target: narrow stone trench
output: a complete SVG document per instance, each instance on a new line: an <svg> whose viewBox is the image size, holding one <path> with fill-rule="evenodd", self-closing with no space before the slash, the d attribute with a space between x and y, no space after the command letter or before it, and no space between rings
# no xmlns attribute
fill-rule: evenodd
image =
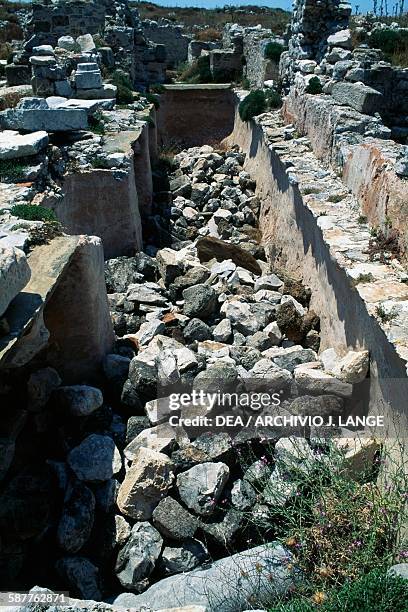
<svg viewBox="0 0 408 612"><path fill-rule="evenodd" d="M5 584L27 589L35 585L68 592L75 597L134 607L149 605L154 609L198 603L211 598L207 589L198 596L183 574L202 568L205 573L214 559L223 564L252 548L257 559L263 559L266 543L275 541L279 531L275 519L277 511L296 497L297 487L278 465L284 460L297 467L319 461L322 451L313 424L296 425L284 432L305 436L297 441L263 422L246 426L248 415L341 414L368 371L368 351L351 353L340 361L330 349L319 356L319 317L309 308L310 290L285 274L276 275L266 260L257 225L260 205L252 178L244 169L245 155L236 148L229 150L205 146L161 156L153 171L155 196L152 214L144 220L145 252L106 261L106 284L116 339L114 351L104 359L104 377L98 388L87 384L61 387L58 373L51 368L30 369L27 391L18 392L12 383L9 399L14 405L28 403L38 445L23 460L30 467L7 480L0 510L0 525L10 525L2 556ZM273 588L283 594L296 579L287 568L292 554L276 544L267 557L277 556L269 579ZM220 392L273 397L272 405L240 405L237 397L227 407L218 401L210 410L208 395ZM237 600L226 593L222 600L214 593L211 609L244 610L249 594L242 588ZM190 400L178 409L165 398L202 392L198 404Z"/></svg>

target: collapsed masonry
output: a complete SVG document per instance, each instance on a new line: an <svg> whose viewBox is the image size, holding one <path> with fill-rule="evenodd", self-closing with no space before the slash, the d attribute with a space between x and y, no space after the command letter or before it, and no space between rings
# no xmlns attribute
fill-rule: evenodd
<svg viewBox="0 0 408 612"><path fill-rule="evenodd" d="M6 74L9 85L19 85L29 82L31 75L29 60L34 47L49 45L55 47L62 37L77 38L89 34L93 35L100 40L97 53L102 64L111 71L116 65L126 72L135 88L144 88L150 83L161 83L165 80L166 60L166 50L164 45L154 43L147 40L143 33L142 26L137 10L131 8L126 0L111 2L107 0L83 2L79 0L61 0L57 2L43 1L33 4L32 15L26 29L26 41L21 51L15 53L13 63L6 67ZM84 51L79 42L73 50L80 54ZM95 51L95 47L85 51Z"/></svg>

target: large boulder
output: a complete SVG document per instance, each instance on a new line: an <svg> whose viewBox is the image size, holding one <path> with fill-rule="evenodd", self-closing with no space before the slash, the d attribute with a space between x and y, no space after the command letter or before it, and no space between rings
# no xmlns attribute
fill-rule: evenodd
<svg viewBox="0 0 408 612"><path fill-rule="evenodd" d="M158 531L149 522L139 522L134 525L129 538L126 544L119 552L116 564L116 574L123 587L139 592L145 589L148 585L148 578L154 569L157 560L161 552L163 541Z"/></svg>
<svg viewBox="0 0 408 612"><path fill-rule="evenodd" d="M20 135L18 132L10 130L6 130L0 133L0 160L20 158L35 155L38 153L48 145L49 140L47 132L43 131L39 131L28 134Z"/></svg>
<svg viewBox="0 0 408 612"><path fill-rule="evenodd" d="M229 467L220 461L219 463L206 463L197 465L178 475L177 480L177 485L180 496L182 500L187 506L198 514L203 515L211 514L216 509L216 504L229 477Z"/></svg>
<svg viewBox="0 0 408 612"><path fill-rule="evenodd" d="M146 520L151 518L153 510L160 500L167 494L173 483L174 478L173 465L170 459L162 453L142 447L138 450L122 484L121 485L118 494L117 503L118 507L122 513L136 520Z"/></svg>
<svg viewBox="0 0 408 612"><path fill-rule="evenodd" d="M384 105L384 101L382 93L360 82L354 83L344 81L340 81L333 84L331 92L332 96L337 103L343 105L350 107L361 113L372 115L382 109Z"/></svg>
<svg viewBox="0 0 408 612"><path fill-rule="evenodd" d="M215 237L206 236L201 238L197 241L197 255L201 262L207 262L215 258L219 262L230 259L238 266L242 267L256 274L260 275L262 271L260 266L256 260L252 255L241 248L235 245L227 243Z"/></svg>
<svg viewBox="0 0 408 612"><path fill-rule="evenodd" d="M204 570L195 570L179 575L171 576L155 584L142 594L123 593L114 600L115 607L128 607L136 609L146 606L157 610L191 605L204 605L206 612L235 612L258 606L269 606L294 588L299 575L293 568L292 555L277 543L264 545L220 559Z"/></svg>
<svg viewBox="0 0 408 612"><path fill-rule="evenodd" d="M0 248L0 316L5 312L11 302L26 285L30 279L31 273L25 254L21 250L13 248Z"/></svg>

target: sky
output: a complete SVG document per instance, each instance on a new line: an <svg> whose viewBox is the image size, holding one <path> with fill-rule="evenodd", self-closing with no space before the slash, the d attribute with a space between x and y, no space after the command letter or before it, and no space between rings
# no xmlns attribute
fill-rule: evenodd
<svg viewBox="0 0 408 612"><path fill-rule="evenodd" d="M261 6L267 6L272 8L279 7L290 11L292 7L292 0L151 0L156 4L164 6L171 6L186 7L193 6L207 8L221 7L226 4L238 6L251 4ZM352 3L353 8L357 3L360 8L360 12L366 12L372 8L372 0L353 0ZM393 0L389 1L393 4Z"/></svg>

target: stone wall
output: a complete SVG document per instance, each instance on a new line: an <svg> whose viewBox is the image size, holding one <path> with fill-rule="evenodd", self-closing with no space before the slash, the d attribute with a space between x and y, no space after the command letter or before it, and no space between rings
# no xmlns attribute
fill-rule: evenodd
<svg viewBox="0 0 408 612"><path fill-rule="evenodd" d="M105 23L106 13L106 1L80 0L60 0L56 3L49 0L42 0L33 3L32 8L32 18L29 24L29 31L41 38L41 42L55 45L60 36L68 35L76 37L88 33L97 34L103 31Z"/></svg>
<svg viewBox="0 0 408 612"><path fill-rule="evenodd" d="M196 146L218 142L229 134L233 128L234 105L234 96L229 86L223 85L168 85L164 94L161 95L161 103L157 118L159 145L164 146L182 145L184 147Z"/></svg>
<svg viewBox="0 0 408 612"><path fill-rule="evenodd" d="M262 88L265 81L271 80L278 81L279 77L279 61L270 60L265 57L265 51L268 43L275 42L284 45L284 40L273 35L272 31L268 30L263 30L255 29L252 31L248 31L244 37L243 51L245 59L244 75L249 81L252 87Z"/></svg>
<svg viewBox="0 0 408 612"><path fill-rule="evenodd" d="M155 21L151 20L143 20L142 25L143 33L147 39L155 43L165 45L166 47L166 63L168 68L175 68L180 64L186 62L188 57L188 49L191 37L184 33L184 29L182 25L175 24L166 20Z"/></svg>
<svg viewBox="0 0 408 612"><path fill-rule="evenodd" d="M257 183L257 194L262 203L259 224L269 257L277 273L283 269L299 278L312 289L312 307L321 318L321 350L331 345L344 352L345 347L357 347L369 349L371 358L372 386L370 390L371 410L387 414L398 429L405 427L407 417L404 396L407 390L406 369L408 354L403 330L405 323L402 305L408 297L408 292L403 282L395 280L395 271L390 267L382 271L365 256L365 266L373 272L372 283L358 285L358 276L361 264L356 260L353 266L345 257L346 244L351 251L354 243L356 252L367 247L370 236L356 221L352 222L352 213L345 208L332 204L322 196L325 191L332 194L337 181L339 191L344 188L333 172L325 171L316 162L312 153L299 152L299 145L293 144L298 151L298 157L285 136L285 128L276 113L276 128L271 118L265 118L265 126L258 122L242 123L237 112L233 134L227 139L228 145L237 144L247 152L245 167ZM388 299L396 307L401 304L392 332L373 316L376 304ZM312 184L315 192L323 191L320 195L305 196Z"/></svg>

